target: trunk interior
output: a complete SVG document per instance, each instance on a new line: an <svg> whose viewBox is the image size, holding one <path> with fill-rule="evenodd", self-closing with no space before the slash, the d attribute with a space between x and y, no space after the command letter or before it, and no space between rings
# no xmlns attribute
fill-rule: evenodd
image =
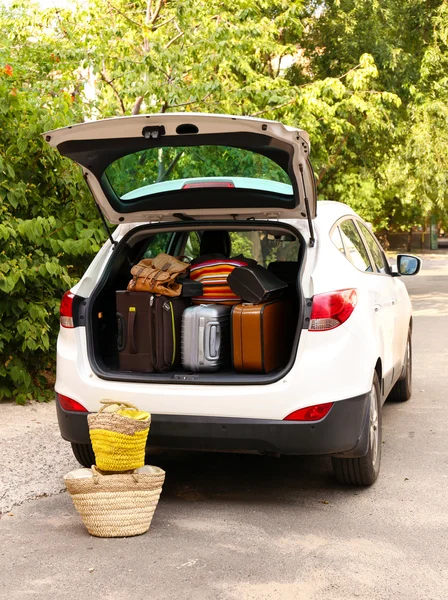
<svg viewBox="0 0 448 600"><path fill-rule="evenodd" d="M103 379L126 381L232 385L272 383L283 377L293 364L304 319L304 299L300 284L306 244L299 232L288 225L262 221L252 222L208 222L187 221L173 224L139 226L129 232L116 247L95 289L84 306L89 360L94 372ZM283 296L289 302L288 334L274 342L286 348L285 359L282 364L266 373L237 372L233 366L229 350L229 361L214 372L191 372L179 366L164 373L153 373L123 370L119 363L116 291L126 290L131 277L130 268L144 258L153 258L162 252L175 256L185 256L191 261L200 261L202 257L223 251L223 239L230 241L230 248L226 248L227 256L251 258L289 285Z"/></svg>

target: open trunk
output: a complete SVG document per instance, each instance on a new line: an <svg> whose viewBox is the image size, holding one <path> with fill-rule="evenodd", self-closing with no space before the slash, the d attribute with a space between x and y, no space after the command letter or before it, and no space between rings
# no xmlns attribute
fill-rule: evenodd
<svg viewBox="0 0 448 600"><path fill-rule="evenodd" d="M211 222L189 220L185 222L154 225L143 225L133 228L117 245L95 289L83 308L87 332L88 355L93 371L101 378L112 380L166 383L214 384L227 385L271 383L283 377L293 364L304 319L304 299L300 284L303 261L306 250L306 242L299 232L291 226L267 221L218 221ZM277 341L288 345L288 359L279 367L266 374L236 372L230 364L214 372L190 372L180 367L164 373L151 373L121 370L119 364L116 292L126 289L131 278L130 269L143 258L153 258L160 252L165 252L173 256L186 256L193 260L199 258L204 231L229 232L232 246L230 256L241 256L253 259L289 284L286 296L290 301L292 308L289 339Z"/></svg>
<svg viewBox="0 0 448 600"><path fill-rule="evenodd" d="M315 179L310 159L310 145L308 132L273 121L228 115L190 113L140 115L84 123L45 133L45 140L64 156L79 164L102 217L113 224L149 224L136 226L116 248L92 295L81 304L87 331L88 355L93 370L100 377L111 380L206 384L247 384L272 382L282 377L293 364L304 316L304 299L300 286L302 265L307 242L311 248L315 243L313 227L317 197ZM146 305L142 298L119 294L120 311L117 319L116 293L127 289L131 268L142 258L152 258L163 252L175 257L185 255L191 258L214 253L201 251L202 234L208 229L223 232L233 247L230 252L215 252L225 258L246 257L271 270L289 284L289 299L286 304L242 306L232 314L229 336L234 368L222 366L216 372L203 372L201 364L204 348L210 342L210 358L218 346L221 353L221 326L217 324L207 340L208 330L199 324L197 342L187 343L192 355L197 346L197 367L202 371L193 373L177 368L179 346L188 337L179 333L179 316L183 323L193 312L186 314L181 303L171 303L148 297ZM214 288L233 296L222 273ZM306 236L306 240L293 228L281 222L292 218ZM126 329L126 345L118 349L118 338L123 341ZM141 372L137 371L145 357L149 360ZM204 265L205 277L210 277L209 265ZM202 299L211 299L208 289ZM129 355L139 355L136 363Z"/></svg>

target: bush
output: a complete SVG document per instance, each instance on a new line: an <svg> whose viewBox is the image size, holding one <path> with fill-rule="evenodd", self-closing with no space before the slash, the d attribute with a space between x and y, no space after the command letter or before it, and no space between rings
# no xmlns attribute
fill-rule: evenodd
<svg viewBox="0 0 448 600"><path fill-rule="evenodd" d="M0 150L0 354L0 399L13 398L21 404L32 398L42 401L49 397L52 380L54 348L58 329L58 314L60 298L78 279L104 239L104 233L90 197L87 193L78 169L45 144L41 133L76 119L69 94L44 97L29 89L20 89L11 67L7 64L0 79L0 132L2 143Z"/></svg>

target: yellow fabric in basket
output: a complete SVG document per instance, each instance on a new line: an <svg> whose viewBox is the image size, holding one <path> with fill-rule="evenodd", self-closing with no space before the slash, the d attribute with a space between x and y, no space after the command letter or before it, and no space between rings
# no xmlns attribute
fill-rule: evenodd
<svg viewBox="0 0 448 600"><path fill-rule="evenodd" d="M134 419L135 420L141 421L145 421L149 420L150 416L150 413L143 411L137 411L133 409L120 409L116 411L116 414Z"/></svg>
<svg viewBox="0 0 448 600"><path fill-rule="evenodd" d="M124 471L136 469L144 466L145 458L146 441L148 434L148 430L139 431L131 435L100 429L90 429L90 436L94 449L96 461L96 466L103 471Z"/></svg>

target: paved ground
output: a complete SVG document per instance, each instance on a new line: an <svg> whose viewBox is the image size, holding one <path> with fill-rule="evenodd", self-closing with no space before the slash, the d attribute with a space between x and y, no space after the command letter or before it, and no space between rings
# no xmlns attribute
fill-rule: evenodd
<svg viewBox="0 0 448 600"><path fill-rule="evenodd" d="M191 455L155 457L153 462L167 468L167 483L149 534L135 538L113 540L95 539L86 533L65 493L24 503L0 518L0 599L51 598L122 600L134 599L169 600L347 600L351 599L444 600L448 597L448 466L446 401L448 390L448 255L425 257L426 268L422 275L407 281L414 302L414 396L407 405L384 405L384 438L382 472L375 486L365 490L343 488L334 482L327 458L269 458L253 456ZM4 505L59 490L61 474L75 463L53 432L47 441L42 432L50 428L51 407L30 407L25 409L0 405L0 478L15 489L0 492ZM34 455L33 471L11 478L7 471L8 461L19 473ZM13 410L20 414L13 427L5 425ZM49 469L51 452L58 456L53 470Z"/></svg>
<svg viewBox="0 0 448 600"><path fill-rule="evenodd" d="M33 403L23 407L12 403L0 403L0 516L10 510L13 505L24 501L57 493L66 488L61 477L77 464L74 459L69 445L61 439L56 419L54 403L44 404Z"/></svg>

